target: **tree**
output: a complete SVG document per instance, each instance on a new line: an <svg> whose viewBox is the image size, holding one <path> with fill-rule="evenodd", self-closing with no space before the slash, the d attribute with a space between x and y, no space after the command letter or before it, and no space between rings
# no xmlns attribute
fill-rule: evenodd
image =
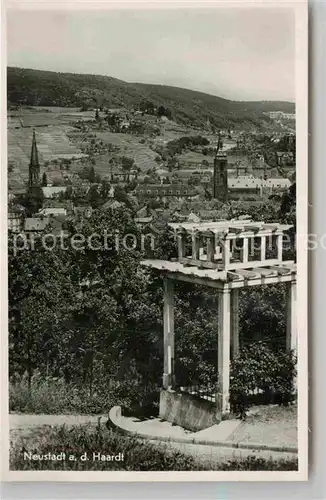
<svg viewBox="0 0 326 500"><path fill-rule="evenodd" d="M42 178L42 186L46 187L47 185L47 177L45 172L44 171Z"/></svg>
<svg viewBox="0 0 326 500"><path fill-rule="evenodd" d="M121 162L122 168L126 175L125 176L125 181L126 179L129 183L129 174L134 165L134 161L132 158L124 156L121 157Z"/></svg>
<svg viewBox="0 0 326 500"><path fill-rule="evenodd" d="M29 217L36 213L41 209L43 205L44 199L42 188L38 186L33 187L28 189L27 193L24 194L17 198L17 203L23 205L26 209L26 213Z"/></svg>
<svg viewBox="0 0 326 500"><path fill-rule="evenodd" d="M97 185L93 184L95 185L91 185L87 194L87 199L92 208L95 209L100 207L103 201L101 196L98 192L98 188Z"/></svg>
<svg viewBox="0 0 326 500"><path fill-rule="evenodd" d="M150 101L148 100L144 100L140 102L139 106L139 110L145 113L150 114L154 114L155 110L154 104Z"/></svg>

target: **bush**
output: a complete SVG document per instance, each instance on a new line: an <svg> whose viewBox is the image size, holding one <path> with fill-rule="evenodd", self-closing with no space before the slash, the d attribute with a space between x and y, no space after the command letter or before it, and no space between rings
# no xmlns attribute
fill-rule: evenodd
<svg viewBox="0 0 326 500"><path fill-rule="evenodd" d="M157 415L158 411L160 395L160 387L158 384L146 383L142 383L133 377L126 379L118 384L114 391L115 399L122 408L124 413L134 415L145 417L152 417Z"/></svg>
<svg viewBox="0 0 326 500"><path fill-rule="evenodd" d="M232 412L244 418L247 410L257 391L262 395L265 404L274 403L287 405L294 400L295 396L294 380L296 373L296 358L294 352L280 350L274 351L265 346L262 342L256 343L242 349L239 356L234 359L231 364L230 383L230 403Z"/></svg>
<svg viewBox="0 0 326 500"><path fill-rule="evenodd" d="M63 378L47 377L41 376L39 372L35 372L31 379L31 387L28 386L28 378L27 373L21 377L17 375L11 378L9 385L9 407L11 412L20 412L42 414L74 413L83 414L93 414L107 412L111 407L119 403L113 391L102 385L101 390L96 389L90 398L88 389L71 384L66 383Z"/></svg>
<svg viewBox="0 0 326 500"><path fill-rule="evenodd" d="M266 459L259 457L253 455L241 460L233 459L225 463L220 466L219 470L228 471L235 471L239 470L246 471L261 471L265 470L272 471L285 471L298 470L298 460L294 458L275 460L271 459Z"/></svg>

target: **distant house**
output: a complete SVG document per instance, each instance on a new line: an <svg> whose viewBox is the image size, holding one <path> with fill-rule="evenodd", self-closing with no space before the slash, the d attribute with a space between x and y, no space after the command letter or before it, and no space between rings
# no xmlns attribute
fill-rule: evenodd
<svg viewBox="0 0 326 500"><path fill-rule="evenodd" d="M230 192L247 194L252 193L261 195L265 192L286 191L291 185L291 180L282 177L278 178L261 179L251 175L249 176L240 176L232 178L230 176L228 179L228 188Z"/></svg>
<svg viewBox="0 0 326 500"><path fill-rule="evenodd" d="M8 224L8 230L18 233L21 232L23 225L23 214L18 212L8 212L8 218L7 216Z"/></svg>
<svg viewBox="0 0 326 500"><path fill-rule="evenodd" d="M116 200L110 200L108 201L102 205L102 209L107 210L115 210L120 208L123 207L123 204Z"/></svg>
<svg viewBox="0 0 326 500"><path fill-rule="evenodd" d="M90 218L92 214L92 207L90 206L74 206L73 209L73 214L78 217L83 218Z"/></svg>
<svg viewBox="0 0 326 500"><path fill-rule="evenodd" d="M67 211L65 208L61 207L50 207L48 208L44 208L40 210L39 209L38 215L45 216L43 217L56 216L65 216L67 215Z"/></svg>
<svg viewBox="0 0 326 500"><path fill-rule="evenodd" d="M38 232L42 231L48 226L50 222L50 218L48 217L43 218L37 217L29 217L25 219L24 224L24 231L27 232Z"/></svg>
<svg viewBox="0 0 326 500"><path fill-rule="evenodd" d="M51 230L51 234L56 234L62 231L62 221L53 217L37 217L33 216L35 217L26 218L24 222L24 232L28 234L36 234L41 232L45 230L47 226L51 225L52 229Z"/></svg>
<svg viewBox="0 0 326 500"><path fill-rule="evenodd" d="M135 180L138 178L138 172L136 169L132 169L129 171L122 171L122 169L117 168L113 169L112 169L110 173L110 177L111 181L121 182L125 182Z"/></svg>
<svg viewBox="0 0 326 500"><path fill-rule="evenodd" d="M282 178L271 178L262 181L263 187L263 188L268 189L271 191L286 191L290 187L292 183L291 183L290 179L281 177Z"/></svg>
<svg viewBox="0 0 326 500"><path fill-rule="evenodd" d="M157 214L154 210L150 209L146 206L144 206L136 212L134 219L135 223L139 226L141 227L146 226L146 225L151 223L156 217L157 219Z"/></svg>
<svg viewBox="0 0 326 500"><path fill-rule="evenodd" d="M173 197L176 198L191 198L196 197L198 193L194 187L183 184L140 184L135 188L135 193L138 197L151 198L156 198L156 199Z"/></svg>
<svg viewBox="0 0 326 500"><path fill-rule="evenodd" d="M192 212L191 212L188 217L187 220L188 222L199 223L200 221L200 217L199 217L195 214Z"/></svg>
<svg viewBox="0 0 326 500"><path fill-rule="evenodd" d="M282 152L278 151L277 153L276 151L277 165L280 166L292 166L294 163L294 156L292 152Z"/></svg>
<svg viewBox="0 0 326 500"><path fill-rule="evenodd" d="M42 191L44 196L44 198L49 199L58 198L61 193L65 193L67 189L67 186L45 186L47 187L42 187Z"/></svg>
<svg viewBox="0 0 326 500"><path fill-rule="evenodd" d="M228 177L228 187L229 191L237 193L259 193L261 186L261 179L257 178L253 176L239 176L234 178Z"/></svg>
<svg viewBox="0 0 326 500"><path fill-rule="evenodd" d="M218 215L216 210L200 210L199 212L199 216L201 221L213 221L218 220Z"/></svg>

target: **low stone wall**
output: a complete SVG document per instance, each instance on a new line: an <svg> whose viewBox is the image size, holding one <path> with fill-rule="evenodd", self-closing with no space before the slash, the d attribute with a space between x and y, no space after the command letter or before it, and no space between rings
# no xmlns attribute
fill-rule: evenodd
<svg viewBox="0 0 326 500"><path fill-rule="evenodd" d="M161 390L160 397L160 403L159 414L160 418L169 422L180 426L184 428L195 432L209 427L219 422L216 415L216 409L214 404L208 401L199 398L195 396L184 393L180 393L173 391Z"/></svg>

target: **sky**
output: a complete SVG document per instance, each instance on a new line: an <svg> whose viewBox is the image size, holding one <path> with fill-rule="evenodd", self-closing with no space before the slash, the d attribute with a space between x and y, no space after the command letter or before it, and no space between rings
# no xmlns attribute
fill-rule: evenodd
<svg viewBox="0 0 326 500"><path fill-rule="evenodd" d="M235 100L284 100L295 101L295 52L294 13L290 9L270 8L220 8L211 9L118 10L102 11L51 11L9 10L7 20L7 65L13 66L64 72L85 73L107 75L130 82L152 83L170 85L196 90Z"/></svg>

